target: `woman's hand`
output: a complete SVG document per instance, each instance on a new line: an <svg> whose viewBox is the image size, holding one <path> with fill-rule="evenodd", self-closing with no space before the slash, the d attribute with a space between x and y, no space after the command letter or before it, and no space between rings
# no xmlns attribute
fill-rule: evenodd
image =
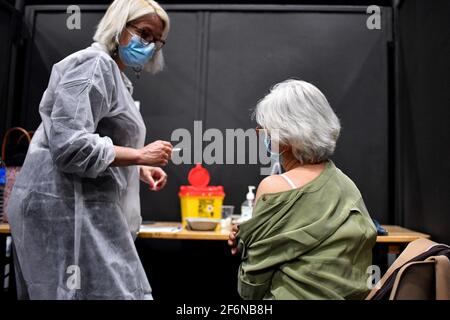
<svg viewBox="0 0 450 320"><path fill-rule="evenodd" d="M139 152L139 164L146 166L152 166L156 165L159 166L166 166L171 157L173 147L170 142L159 140L149 144L138 150Z"/></svg>
<svg viewBox="0 0 450 320"><path fill-rule="evenodd" d="M231 248L231 251L232 255L236 255L238 253L237 238L236 236L238 231L239 231L239 226L236 224L234 224L229 235L228 244Z"/></svg>
<svg viewBox="0 0 450 320"><path fill-rule="evenodd" d="M150 190L157 191L159 191L166 185L167 181L167 175L161 168L155 167L141 166L140 169L140 180L148 184L149 184Z"/></svg>

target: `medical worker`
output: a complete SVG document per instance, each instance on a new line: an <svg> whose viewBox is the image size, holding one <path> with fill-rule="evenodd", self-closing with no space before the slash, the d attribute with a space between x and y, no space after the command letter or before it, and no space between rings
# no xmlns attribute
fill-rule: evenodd
<svg viewBox="0 0 450 320"><path fill-rule="evenodd" d="M166 184L167 176L159 166L165 166L171 158L172 146L169 142L157 141L144 146L146 127L132 96L133 86L122 71L129 66L139 73L143 70L155 73L163 68L162 48L169 31L169 19L166 13L156 2L149 0L115 0L110 6L98 26L92 46L70 55L53 66L48 86L42 97L39 110L42 122L35 134L22 169L13 190L8 210L14 246L18 299L152 299L151 288L136 250L134 240L141 224L139 193L139 178L150 185L153 190L160 190Z"/></svg>

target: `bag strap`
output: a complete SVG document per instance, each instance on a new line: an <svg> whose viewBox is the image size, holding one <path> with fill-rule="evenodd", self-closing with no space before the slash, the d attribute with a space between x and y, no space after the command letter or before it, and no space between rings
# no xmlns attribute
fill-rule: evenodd
<svg viewBox="0 0 450 320"><path fill-rule="evenodd" d="M435 256L430 257L425 261L431 261L435 262L435 268L436 290L436 300L450 300L450 261L448 257L443 255Z"/></svg>
<svg viewBox="0 0 450 320"><path fill-rule="evenodd" d="M25 136L27 139L29 145L31 142L31 137L33 133L32 131L28 132L28 131L20 127L13 127L6 131L5 135L2 142L1 158L5 161L6 152L6 148L8 140L9 137L11 133L15 131L19 131L23 133L21 137L20 136L19 141Z"/></svg>
<svg viewBox="0 0 450 320"><path fill-rule="evenodd" d="M419 265L430 264L434 265L436 263L433 261L429 261L425 260L427 261L416 261L408 263L401 267L398 272L395 278L395 279L389 298L389 300L396 300L397 294L398 289L400 284L403 279L404 274L412 267Z"/></svg>

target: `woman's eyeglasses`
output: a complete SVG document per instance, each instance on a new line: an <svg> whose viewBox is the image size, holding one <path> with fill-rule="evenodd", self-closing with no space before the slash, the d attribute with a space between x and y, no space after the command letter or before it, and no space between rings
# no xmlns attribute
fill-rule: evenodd
<svg viewBox="0 0 450 320"><path fill-rule="evenodd" d="M148 31L149 30L139 28L132 24L127 24L127 27L131 27L135 30L136 30L140 39L140 42L145 46L149 45L150 43L154 43L155 45L156 50L160 50L165 44L165 41L161 39L154 39L154 38L153 34Z"/></svg>
<svg viewBox="0 0 450 320"><path fill-rule="evenodd" d="M267 133L267 129L265 129L259 126L258 125L255 129L255 130L258 135L262 133L265 134Z"/></svg>

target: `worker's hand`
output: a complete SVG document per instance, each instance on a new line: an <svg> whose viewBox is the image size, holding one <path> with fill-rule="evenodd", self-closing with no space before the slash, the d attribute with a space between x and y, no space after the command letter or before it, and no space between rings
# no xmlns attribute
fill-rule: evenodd
<svg viewBox="0 0 450 320"><path fill-rule="evenodd" d="M140 166L140 180L146 183L149 184L150 190L157 191L161 190L166 184L167 182L167 175L161 168L157 167Z"/></svg>
<svg viewBox="0 0 450 320"><path fill-rule="evenodd" d="M139 164L146 166L166 166L171 157L173 147L170 142L158 140L154 142L147 145L139 150L140 159Z"/></svg>
<svg viewBox="0 0 450 320"><path fill-rule="evenodd" d="M234 224L229 235L228 244L231 248L231 251L232 255L236 255L238 253L237 238L237 234L239 230L239 228L237 224Z"/></svg>

